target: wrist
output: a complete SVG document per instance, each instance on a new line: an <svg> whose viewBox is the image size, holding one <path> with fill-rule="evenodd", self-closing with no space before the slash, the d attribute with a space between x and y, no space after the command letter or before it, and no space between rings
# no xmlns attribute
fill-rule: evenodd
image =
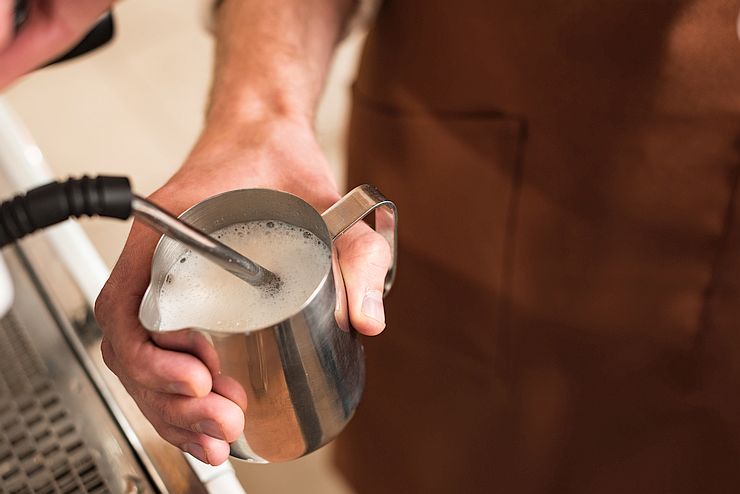
<svg viewBox="0 0 740 494"><path fill-rule="evenodd" d="M204 160L209 161L222 161L217 157L224 155L231 157L242 155L254 155L281 149L299 142L303 144L317 142L312 124L304 118L288 115L266 112L237 118L226 116L214 115L208 118L194 147L186 161L186 165L197 164Z"/></svg>
<svg viewBox="0 0 740 494"><path fill-rule="evenodd" d="M303 120L286 117L264 118L232 124L217 120L207 124L185 163L168 184L195 190L208 190L210 195L235 188L264 187L296 192L300 189L315 189L317 195L336 196L337 190L330 167L317 141L312 127ZM320 199L317 204L324 204Z"/></svg>
<svg viewBox="0 0 740 494"><path fill-rule="evenodd" d="M274 92L270 93L254 88L226 91L213 89L205 117L205 124L207 128L242 127L251 127L271 122L286 122L301 126L311 129L314 117L314 110L313 105L285 92Z"/></svg>
<svg viewBox="0 0 740 494"><path fill-rule="evenodd" d="M316 139L312 120L300 113L277 111L271 108L252 106L247 110L241 110L234 108L209 111L205 119L203 128L191 154L196 156L204 152L215 153L228 152L238 152L242 150L255 150L273 147L280 147L290 145L290 139L299 139L303 141L315 141Z"/></svg>

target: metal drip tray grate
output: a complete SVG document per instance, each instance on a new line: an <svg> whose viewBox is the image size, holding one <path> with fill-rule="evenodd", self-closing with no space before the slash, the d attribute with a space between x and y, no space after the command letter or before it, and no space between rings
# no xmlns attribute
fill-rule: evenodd
<svg viewBox="0 0 740 494"><path fill-rule="evenodd" d="M70 412L64 405L55 383L31 344L26 332L12 312L0 321L0 494L35 494L108 493L109 489L99 470L93 455L71 419Z"/></svg>

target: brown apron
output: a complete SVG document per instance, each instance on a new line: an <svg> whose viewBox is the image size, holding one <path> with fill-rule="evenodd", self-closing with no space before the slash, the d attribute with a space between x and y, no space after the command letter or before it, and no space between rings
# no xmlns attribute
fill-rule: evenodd
<svg viewBox="0 0 740 494"><path fill-rule="evenodd" d="M399 277L387 303L387 332L376 338L364 338L369 366L366 395L355 418L338 442L337 462L358 493L740 493L740 190L740 47L735 28L740 2L727 0L387 0L370 35L355 88L350 143L350 184L373 182L398 203L401 216Z"/></svg>

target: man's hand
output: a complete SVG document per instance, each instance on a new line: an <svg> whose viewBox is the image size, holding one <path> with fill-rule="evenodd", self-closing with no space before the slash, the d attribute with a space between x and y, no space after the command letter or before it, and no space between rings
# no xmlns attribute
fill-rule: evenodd
<svg viewBox="0 0 740 494"><path fill-rule="evenodd" d="M0 90L17 78L52 60L70 49L85 35L95 22L112 5L112 0L28 0L28 16L18 33L14 33L14 0L0 0Z"/></svg>
<svg viewBox="0 0 740 494"><path fill-rule="evenodd" d="M217 11L215 72L205 130L185 164L171 180L151 198L174 215L208 197L227 190L256 187L283 190L300 196L321 212L340 198L327 164L315 140L311 123L333 49L355 4L355 0L284 0L277 5L273 0L224 0ZM228 458L228 444L243 431L245 392L220 374L208 345L196 337L189 341L173 334L152 336L140 325L136 314L150 275L150 265L157 235L135 224L122 254L96 305L96 314L105 334L102 349L106 363L117 375L162 437L210 464L220 464ZM338 309L341 316L349 309L350 321L359 332L374 336L384 329L382 294L385 274L391 260L389 244L363 223L355 226L336 242L338 257L347 290L348 303Z"/></svg>
<svg viewBox="0 0 740 494"><path fill-rule="evenodd" d="M195 338L186 342L173 335L157 335L156 342L137 320L138 307L149 280L151 258L158 235L139 225L134 225L124 250L96 304L96 315L104 331L103 355L108 366L113 370L162 437L205 462L218 465L228 458L228 443L242 433L246 398L239 387L219 374L208 344ZM255 187L278 189L299 195L321 212L340 198L324 157L315 140L309 124L301 120L277 119L234 129L210 125L181 169L168 183L151 197L153 201L175 214L208 197L227 190ZM391 261L390 248L384 239L363 223L359 223L337 241L337 252L347 290L350 320L358 331L367 335L376 335L384 329L382 294L385 275Z"/></svg>

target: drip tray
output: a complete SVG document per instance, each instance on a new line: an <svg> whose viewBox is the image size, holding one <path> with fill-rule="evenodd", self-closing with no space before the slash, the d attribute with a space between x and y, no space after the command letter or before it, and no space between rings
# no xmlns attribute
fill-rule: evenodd
<svg viewBox="0 0 740 494"><path fill-rule="evenodd" d="M18 258L6 255L16 290L14 306L0 322L0 494L140 493L153 491L147 477L122 433L68 343L42 297Z"/></svg>
<svg viewBox="0 0 740 494"><path fill-rule="evenodd" d="M57 387L33 349L15 314L11 313L0 322L0 477L2 481L0 493L106 493L110 490L93 457L93 453L82 438L71 418L69 409L64 406Z"/></svg>

